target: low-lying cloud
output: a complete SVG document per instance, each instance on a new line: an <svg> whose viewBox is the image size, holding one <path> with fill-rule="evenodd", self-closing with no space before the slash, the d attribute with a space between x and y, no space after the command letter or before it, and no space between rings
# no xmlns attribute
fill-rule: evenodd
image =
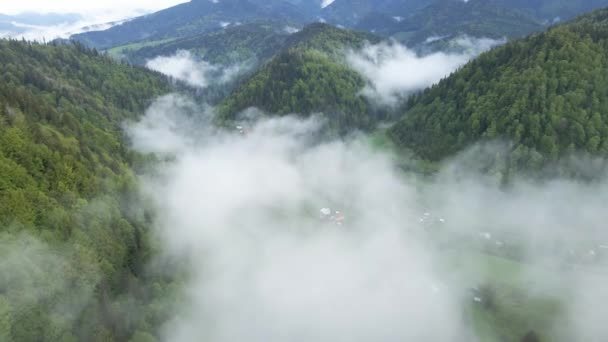
<svg viewBox="0 0 608 342"><path fill-rule="evenodd" d="M24 39L34 41L50 41L56 39L66 39L75 34L92 31L99 31L108 29L145 13L140 11L126 13L110 11L111 12L102 12L94 14L83 15L75 18L56 23L44 23L11 21L9 27L0 33L0 38L5 38Z"/></svg>
<svg viewBox="0 0 608 342"><path fill-rule="evenodd" d="M300 31L300 28L299 28L292 26L287 25L287 26L284 27L283 31L289 35L294 34Z"/></svg>
<svg viewBox="0 0 608 342"><path fill-rule="evenodd" d="M172 56L159 56L146 62L146 66L153 70L158 71L175 79L182 81L191 86L199 88L206 88L213 82L221 84L229 82L233 79L243 70L243 66L222 67L214 65L202 60L196 59L189 51L183 50L179 50Z"/></svg>
<svg viewBox="0 0 608 342"><path fill-rule="evenodd" d="M434 271L432 257L417 238L407 233L408 222L416 222L412 190L403 184L387 156L375 153L365 144L357 141L317 144L313 138L322 124L315 118L302 121L291 116L279 119L263 120L251 127L246 136L231 131L217 132L207 127L198 127L197 134L203 138L195 139L174 129L160 135L172 143L175 162L159 171L158 176L147 178L145 189L158 202L160 233L169 253L176 254L193 261L190 305L165 329L166 340L177 341L207 340L212 341L256 340L261 341L377 341L418 340L433 341L462 340L468 333L460 321L457 300L448 289L439 291L437 285L443 281ZM148 132L181 125L166 123L183 120L174 108L184 107L184 100L171 97L159 100L147 113L152 119L131 127L133 141L147 152L153 151ZM322 206L343 212L346 218L343 227L332 221L321 222L319 217ZM428 329L425 323L432 320L444 321L442 329ZM166 153L167 149L159 145L158 153Z"/></svg>
<svg viewBox="0 0 608 342"><path fill-rule="evenodd" d="M35 329L48 339L59 340L73 338L69 328L78 321L84 309L95 297L95 281L99 278L93 274L98 272L95 265L90 264L76 272L72 263L80 257L76 248L66 244L63 248L53 248L42 240L23 232L19 234L11 234L5 231L0 234L0 273L0 316L2 320L0 327L0 340L7 341L33 339L35 335L27 329ZM37 327L32 328L32 322L25 320L36 320ZM20 319L24 322L13 322Z"/></svg>
<svg viewBox="0 0 608 342"><path fill-rule="evenodd" d="M137 150L172 157L142 179L144 194L156 201L158 218L156 223L166 254L186 260L192 276L186 291L189 301L163 329L162 336L169 341L237 341L241 340L274 341L476 341L469 313L476 306L489 321L510 313L514 305L526 307L517 314L539 311L533 298L559 302L564 311L547 313L543 320L516 320L504 340L520 339L532 329L549 331L555 341L604 340L608 333L600 321L605 309L592 303L603 295L608 279L602 262L608 258L604 209L608 183L586 184L559 179L542 183L516 178L507 189L492 177L474 172L462 173L461 158L450 162L433 178L425 179L399 171L391 155L373 149L364 137L318 142L316 137L324 122L315 117L304 120L289 116L241 124L239 128L217 129L212 127L213 108L202 108L182 97L166 96L150 107L145 119L127 129ZM480 294L479 288L488 284L497 288ZM331 208L329 217L320 208Z"/></svg>
<svg viewBox="0 0 608 342"><path fill-rule="evenodd" d="M321 4L321 8L324 8L332 4L335 0L322 0Z"/></svg>
<svg viewBox="0 0 608 342"><path fill-rule="evenodd" d="M350 65L367 79L369 83L363 91L364 95L381 104L388 105L394 105L408 95L425 88L439 81L482 52L501 42L489 39L478 39L467 37L461 37L451 43L459 47L460 52L437 52L422 56L403 45L396 42L369 45L358 51L354 51L349 54L347 59Z"/></svg>

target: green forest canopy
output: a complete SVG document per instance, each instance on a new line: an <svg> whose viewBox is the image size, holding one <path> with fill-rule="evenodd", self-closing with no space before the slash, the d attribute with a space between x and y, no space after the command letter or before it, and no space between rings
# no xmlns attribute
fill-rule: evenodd
<svg viewBox="0 0 608 342"><path fill-rule="evenodd" d="M378 42L379 38L369 34L335 28L329 25L317 23L308 26L300 32L289 37L281 53L276 56L266 65L241 84L221 105L220 114L223 119L234 119L238 112L252 106L274 114L283 114L296 113L304 115L323 113L333 131L343 133L356 128L369 129L383 115L376 112L369 102L360 93L366 83L360 75L345 64L344 54L347 49L357 49L369 42Z"/></svg>
<svg viewBox="0 0 608 342"><path fill-rule="evenodd" d="M170 90L168 82L162 75L116 62L80 45L46 45L27 42L0 40L0 221L0 257L3 261L0 269L0 341L90 341L129 340L137 331L137 336L144 336L163 320L161 307L151 294L154 288L157 294L163 293L164 282L142 277L142 266L149 251L146 226L142 216L126 214L131 207L126 194L133 189L134 179L130 166L136 156L126 148L120 126L126 119L135 119L142 114L151 99ZM129 312L139 312L135 317L129 316Z"/></svg>
<svg viewBox="0 0 608 342"><path fill-rule="evenodd" d="M410 99L402 119L388 132L398 147L411 149L426 159L437 161L454 154L477 142L498 139L505 139L514 143L508 162L512 168L538 168L575 152L585 152L591 155L606 157L608 153L608 78L604 77L608 74L608 10L600 10L567 24L554 27L543 33L509 43L482 55L433 87Z"/></svg>

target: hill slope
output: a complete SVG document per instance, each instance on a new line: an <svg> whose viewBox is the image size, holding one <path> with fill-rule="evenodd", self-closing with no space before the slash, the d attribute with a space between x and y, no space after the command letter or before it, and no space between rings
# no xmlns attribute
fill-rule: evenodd
<svg viewBox="0 0 608 342"><path fill-rule="evenodd" d="M225 119L232 119L240 111L252 106L277 114L297 113L305 115L322 112L329 120L330 125L334 130L343 132L353 128L370 128L377 118L370 116L372 109L368 101L359 94L365 83L362 77L344 64L344 50L350 48L354 49L362 47L366 42L377 42L378 38L367 34L344 30L323 24L314 24L289 37L282 52L276 56L265 66L242 84L221 105L221 116Z"/></svg>
<svg viewBox="0 0 608 342"><path fill-rule="evenodd" d="M71 45L56 46L0 40L0 63L3 67L0 85L0 257L3 261L0 266L0 341L25 341L128 340L136 329L145 330L159 322L144 317L138 322L130 321L117 310L129 299L129 309L140 310L144 297L131 296L130 289L139 287L141 296L147 291L139 276L147 252L146 231L141 223L127 215L129 204L123 194L135 183L130 166L133 156L123 142L121 126L124 120L138 118L150 99L170 90L167 80L159 74L117 63L83 47Z"/></svg>
<svg viewBox="0 0 608 342"><path fill-rule="evenodd" d="M510 38L518 37L541 30L546 26L597 8L608 5L608 0L536 0L532 1L514 0L362 0L336 0L322 9L320 0L224 0L220 1L200 0L191 1L148 15L137 18L103 31L90 32L74 35L72 38L93 47L104 49L136 43L162 42L191 36L257 20L283 20L304 24L319 20L334 24L394 37L401 41L412 45L424 42L428 37L465 34L479 37Z"/></svg>
<svg viewBox="0 0 608 342"><path fill-rule="evenodd" d="M320 16L331 23L373 32L380 35L391 36L411 46L419 44L430 37L456 36L462 34L479 37L506 38L516 38L541 30L546 26L608 5L608 0L578 0L568 1L546 0L420 0L337 0L321 11Z"/></svg>
<svg viewBox="0 0 608 342"><path fill-rule="evenodd" d="M453 0L437 0L432 4L416 11L414 15L407 16L400 20L395 19L383 21L389 25L377 27L379 19L371 20L368 16L357 25L358 29L373 30L392 36L409 45L418 45L430 37L452 37L460 35L468 35L476 37L486 37L500 39L505 37L510 39L523 36L530 33L542 30L544 26L534 17L518 10L516 7L504 7L487 0L470 0L466 2Z"/></svg>
<svg viewBox="0 0 608 342"><path fill-rule="evenodd" d="M292 30L296 30L300 26L293 26L283 21L260 20L220 30L168 41L149 42L145 44L133 44L117 47L109 50L110 54L116 57L121 58L138 65L145 65L146 61L155 57L172 55L181 50L191 51L192 55L213 64L230 65L254 59L254 60L265 61L271 58L282 47Z"/></svg>
<svg viewBox="0 0 608 342"><path fill-rule="evenodd" d="M541 21L545 20L551 22L555 20L567 20L583 13L607 6L608 6L608 0L570 0L566 1L554 0L536 0L532 1L528 0L493 0L498 4L506 8L512 8L532 14Z"/></svg>
<svg viewBox="0 0 608 342"><path fill-rule="evenodd" d="M514 168L536 168L575 151L582 151L599 156L608 156L608 83L605 76L608 70L608 10L600 10L570 23L552 28L546 32L513 42L484 54L432 88L411 99L405 117L390 130L390 134L398 146L410 148L427 159L439 160L459 151L476 142L493 139L508 139L514 143L508 163Z"/></svg>
<svg viewBox="0 0 608 342"><path fill-rule="evenodd" d="M198 0L193 0L187 3L182 4L145 16L139 17L104 31L89 32L75 35L71 38L93 47L104 49L145 40L156 40L180 38L220 29L227 25L259 19L267 19L278 18L297 22L305 20L304 16L295 5L282 1L274 2L266 5L245 0L224 0L220 1Z"/></svg>
<svg viewBox="0 0 608 342"><path fill-rule="evenodd" d="M409 16L417 11L431 4L434 0L336 0L329 5L321 10L320 15L321 17L331 23L352 27L356 26L360 21L369 16L375 14L383 14L390 18L394 16Z"/></svg>

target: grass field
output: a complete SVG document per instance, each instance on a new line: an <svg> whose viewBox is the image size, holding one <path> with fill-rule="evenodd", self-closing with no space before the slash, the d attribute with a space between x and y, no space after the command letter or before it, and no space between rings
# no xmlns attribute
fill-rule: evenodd
<svg viewBox="0 0 608 342"><path fill-rule="evenodd" d="M559 341L559 336L554 335L558 327L567 323L565 314L569 293L567 282L561 281L562 273L557 270L511 260L479 252L469 251L449 251L444 255L445 261L444 267L455 276L454 282L464 287L480 286L489 288L491 299L484 298L484 303L477 303L471 300L465 313L474 328L479 340L483 342L504 341L519 341L530 331L534 331L541 341Z"/></svg>
<svg viewBox="0 0 608 342"><path fill-rule="evenodd" d="M525 335L533 331L541 342L549 341L572 342L563 333L568 331L571 317L566 316L574 299L572 281L580 276L589 275L608 277L608 267L600 265L566 264L562 267L556 260L554 264L543 264L539 262L524 262L501 256L495 251L490 252L476 239L475 234L468 236L450 236L448 231L430 229L428 237L438 244L438 274L448 275L446 287L460 295L465 302L464 317L473 328L479 342L520 342ZM379 130L368 138L373 149L398 154L384 130ZM423 186L425 181L413 176L427 169L432 171L437 169L437 165L427 165L416 160L414 167L404 168L407 181ZM482 303L474 301L470 289L482 287L491 298L489 304L486 297ZM516 245L525 244L525 241L511 241ZM584 250L585 242L580 247Z"/></svg>

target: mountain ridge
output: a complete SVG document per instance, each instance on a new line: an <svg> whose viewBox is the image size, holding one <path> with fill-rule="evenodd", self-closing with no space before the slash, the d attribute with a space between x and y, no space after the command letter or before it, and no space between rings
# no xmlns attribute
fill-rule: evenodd
<svg viewBox="0 0 608 342"><path fill-rule="evenodd" d="M125 305L121 301L129 297L131 310L142 310L151 303L143 295L152 284L143 280L143 266L150 251L147 226L143 220L130 215L129 195L135 188L134 162L140 158L130 150L122 132L124 121L138 119L152 99L172 89L167 79L159 73L119 63L81 45L57 45L0 39L0 63L4 66L0 86L0 238L1 269L4 276L0 281L0 337L3 341L82 340L129 340L138 328L146 332L146 318L133 326L121 310L107 308ZM138 287L138 294L130 291Z"/></svg>
<svg viewBox="0 0 608 342"><path fill-rule="evenodd" d="M342 133L354 128L369 129L385 114L376 113L372 105L360 92L365 85L364 78L345 64L345 53L349 50L361 49L365 44L379 42L380 38L367 33L344 30L320 22L308 26L290 37L280 52L257 72L240 84L220 105L220 117L224 120L234 119L239 112L249 107L256 107L269 113L282 115L290 113L296 113L306 116L315 113L323 113L326 118L332 131Z"/></svg>
<svg viewBox="0 0 608 342"><path fill-rule="evenodd" d="M602 76L608 68L607 50L608 42L608 9L602 9L569 22L520 40L515 40L482 55L436 85L411 98L402 119L388 132L398 146L410 148L423 157L432 160L442 160L479 141L498 139L506 139L514 143L506 158L512 169L537 169L575 152L582 152L601 157L608 157L608 116L608 85Z"/></svg>
<svg viewBox="0 0 608 342"><path fill-rule="evenodd" d="M95 31L75 35L71 38L96 48L103 49L149 39L158 40L168 38L180 38L221 29L227 24L260 19L281 18L298 22L303 20L303 16L292 6L288 6L279 8L260 5L248 0L224 0L215 2L207 0L196 0L174 6L154 13L139 17L104 31Z"/></svg>

